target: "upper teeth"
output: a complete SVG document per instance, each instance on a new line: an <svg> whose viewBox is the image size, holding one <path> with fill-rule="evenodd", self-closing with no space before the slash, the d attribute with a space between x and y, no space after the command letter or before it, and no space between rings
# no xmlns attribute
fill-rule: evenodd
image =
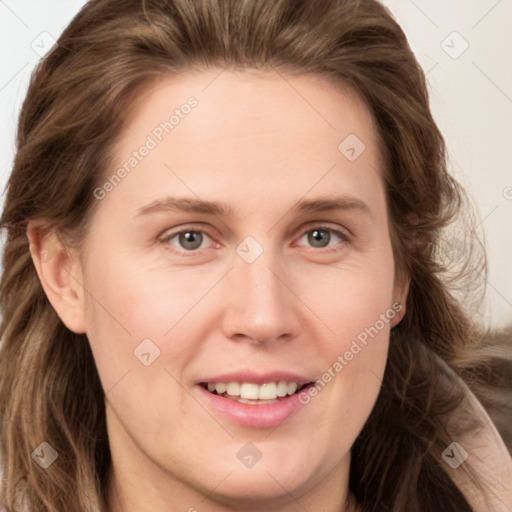
<svg viewBox="0 0 512 512"><path fill-rule="evenodd" d="M236 382L222 383L208 383L207 386L210 392L216 391L220 395L226 392L232 396L239 396L245 399L256 399L271 400L288 395L292 395L298 390L298 384L294 382L278 381L280 382L269 382L262 385L247 382L241 383Z"/></svg>

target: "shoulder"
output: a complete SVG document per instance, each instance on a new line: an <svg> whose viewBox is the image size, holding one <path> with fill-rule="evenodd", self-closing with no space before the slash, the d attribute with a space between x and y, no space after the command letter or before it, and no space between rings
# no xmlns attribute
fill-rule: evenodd
<svg viewBox="0 0 512 512"><path fill-rule="evenodd" d="M17 494L14 505L14 510L22 512L30 512L29 502L27 498L21 495ZM2 490L4 493L5 489L6 483L4 479L4 466L3 462L0 457L0 479L2 482ZM11 512L11 509L6 506L3 495L0 499L0 512ZM23 478L21 482L24 482Z"/></svg>
<svg viewBox="0 0 512 512"><path fill-rule="evenodd" d="M465 398L459 407L452 415L447 425L448 432L456 430L451 428L456 424L464 424L471 425L470 429L458 439L454 438L452 444L444 451L442 456L445 463L449 465L449 475L464 495L475 512L512 512L512 458L504 442L487 412L474 394L464 382L460 380L462 386L465 390ZM488 492L488 501L484 498L483 493L476 488L465 472L459 470L458 464L462 465L467 462L475 472Z"/></svg>

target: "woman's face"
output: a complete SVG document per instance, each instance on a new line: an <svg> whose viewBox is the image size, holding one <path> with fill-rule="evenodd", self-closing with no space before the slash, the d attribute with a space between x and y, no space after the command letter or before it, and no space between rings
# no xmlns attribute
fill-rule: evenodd
<svg viewBox="0 0 512 512"><path fill-rule="evenodd" d="M99 203L80 259L82 266L77 278L83 285L83 329L88 336L106 395L107 420L116 480L131 483L132 495L139 486L149 497L166 491L177 509L214 510L213 503L264 501L277 507L293 496L300 504L324 503L327 485L333 493L347 483L351 448L377 400L387 356L389 331L403 317L406 287L396 284L376 128L364 103L349 89L316 76L287 77L273 72L194 71L163 80L149 90L128 117L112 163L95 194ZM291 396L296 385L307 387Z"/></svg>

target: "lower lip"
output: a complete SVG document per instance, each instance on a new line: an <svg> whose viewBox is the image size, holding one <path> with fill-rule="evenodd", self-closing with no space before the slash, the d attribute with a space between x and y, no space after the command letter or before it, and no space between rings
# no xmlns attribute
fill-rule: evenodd
<svg viewBox="0 0 512 512"><path fill-rule="evenodd" d="M212 393L208 391L200 385L198 385L200 395L209 407L231 421L244 426L259 428L265 428L278 426L299 410L305 405L299 399L300 392L271 404L253 405L241 403Z"/></svg>

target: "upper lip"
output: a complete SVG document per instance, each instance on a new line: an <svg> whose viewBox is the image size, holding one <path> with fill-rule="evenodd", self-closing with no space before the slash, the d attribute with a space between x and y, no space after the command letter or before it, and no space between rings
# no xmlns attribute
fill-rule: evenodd
<svg viewBox="0 0 512 512"><path fill-rule="evenodd" d="M265 383L282 381L291 382L296 382L299 386L305 384L312 382L314 379L309 378L292 373L283 371L276 371L261 373L257 373L248 370L221 374L201 379L198 383L222 383L237 382L242 383L246 382L261 385Z"/></svg>

